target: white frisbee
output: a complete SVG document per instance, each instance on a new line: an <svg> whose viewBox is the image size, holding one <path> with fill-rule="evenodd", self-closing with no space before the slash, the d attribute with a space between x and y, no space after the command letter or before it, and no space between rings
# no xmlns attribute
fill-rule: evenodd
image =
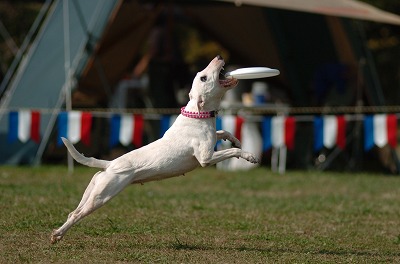
<svg viewBox="0 0 400 264"><path fill-rule="evenodd" d="M242 68L234 70L235 71L227 72L224 77L232 77L238 79L252 79L270 77L275 76L280 74L280 71L276 69L273 69L265 67L250 67L246 68Z"/></svg>

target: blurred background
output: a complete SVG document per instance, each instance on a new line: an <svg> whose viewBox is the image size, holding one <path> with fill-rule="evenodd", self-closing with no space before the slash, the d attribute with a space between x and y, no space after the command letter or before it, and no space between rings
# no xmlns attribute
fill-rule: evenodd
<svg viewBox="0 0 400 264"><path fill-rule="evenodd" d="M281 73L278 77L240 81L239 86L224 97L221 114L245 119L243 126L231 128L240 131L246 149L263 156L263 165L283 171L286 167L294 169L375 170L399 173L397 145L387 138L395 137L397 143L397 126L390 126L383 132L392 134L375 140L372 147L366 147L366 117L389 120L391 115L397 121L400 110L400 7L398 0L324 1L308 0L283 3L279 0L257 1L144 1L122 0L115 1L75 0L10 1L0 0L0 164L33 164L66 162L66 151L56 143L60 128L58 114L62 111L83 111L91 113L90 143L77 142L79 150L87 155L102 158L112 158L159 138L163 118L179 114L179 108L186 104L191 83L196 72L204 68L212 58L219 54L226 60L225 72L242 67L262 66L279 69ZM110 119L116 114L143 115L142 140L110 146ZM10 113L22 110L34 110L40 113L39 140L18 140L10 142ZM344 117L346 125L344 129L345 144L323 144L321 148L315 148L317 129L315 118L325 116ZM292 131L294 146L283 143L266 146L265 142L270 135L265 130L267 117L294 117L295 123ZM247 165L228 162L220 169L248 169ZM339 131L329 136L336 137Z"/></svg>

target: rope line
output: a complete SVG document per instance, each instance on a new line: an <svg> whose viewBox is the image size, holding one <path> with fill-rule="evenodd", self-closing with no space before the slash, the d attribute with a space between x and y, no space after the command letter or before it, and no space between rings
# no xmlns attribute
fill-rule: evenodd
<svg viewBox="0 0 400 264"><path fill-rule="evenodd" d="M272 115L276 114L295 115L297 114L302 115L318 115L341 114L368 114L391 113L400 113L400 105L393 105L391 106L337 106L315 107L294 107L282 106L260 107L234 107L227 109L220 109L218 113L225 114L238 114L245 113L259 115ZM121 114L126 113L148 115L172 115L180 113L180 108L126 108L122 109L110 108L75 108L74 111L79 111L90 112L94 115L99 116L106 116L114 114ZM48 114L53 113L54 109L46 108L10 108L8 109L0 109L0 114L3 114L14 111L27 110L32 110L37 111L43 114ZM66 110L60 109L59 111L61 112Z"/></svg>

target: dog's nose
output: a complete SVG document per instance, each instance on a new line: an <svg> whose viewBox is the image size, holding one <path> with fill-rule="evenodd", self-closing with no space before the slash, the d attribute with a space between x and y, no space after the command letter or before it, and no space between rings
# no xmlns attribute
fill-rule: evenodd
<svg viewBox="0 0 400 264"><path fill-rule="evenodd" d="M217 55L217 59L219 60L223 60L222 56L221 55Z"/></svg>

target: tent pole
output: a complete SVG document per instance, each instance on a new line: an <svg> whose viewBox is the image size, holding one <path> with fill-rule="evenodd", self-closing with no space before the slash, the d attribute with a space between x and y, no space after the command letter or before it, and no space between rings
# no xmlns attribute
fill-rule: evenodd
<svg viewBox="0 0 400 264"><path fill-rule="evenodd" d="M12 52L15 57L19 49L18 47L11 36L10 35L8 31L0 19L0 34L3 38L5 40L6 44L11 52Z"/></svg>
<svg viewBox="0 0 400 264"><path fill-rule="evenodd" d="M58 113L59 113L63 103L65 99L65 94L66 90L64 86L60 93L60 95L56 105L53 109L51 116L43 136L43 138L40 143L38 150L35 157L34 164L35 166L40 165L41 159L43 155L46 146L51 134L52 130L57 119Z"/></svg>
<svg viewBox="0 0 400 264"><path fill-rule="evenodd" d="M70 59L70 45L69 24L69 15L68 0L63 0L63 13L64 45L64 64L65 74L66 96L66 108L67 112L72 110L70 88L70 70L71 66Z"/></svg>
<svg viewBox="0 0 400 264"><path fill-rule="evenodd" d="M63 0L63 13L64 47L64 56L65 78L65 95L66 109L68 113L72 110L71 95L71 73L70 50L70 46L69 23L69 5L68 0ZM67 157L68 155L68 170L69 174L72 174L74 170L74 163L72 157L68 151Z"/></svg>
<svg viewBox="0 0 400 264"><path fill-rule="evenodd" d="M104 90L107 96L111 98L112 92L112 90L110 85L106 77L106 75L103 67L100 61L96 57L96 52L94 51L94 47L92 43L93 37L92 33L89 31L88 26L85 20L85 18L82 12L78 2L75 1L77 0L71 0L73 6L74 6L75 10L77 13L80 24L83 30L85 31L88 38L86 49L88 53L88 54L93 55L93 59L94 63L96 69Z"/></svg>

